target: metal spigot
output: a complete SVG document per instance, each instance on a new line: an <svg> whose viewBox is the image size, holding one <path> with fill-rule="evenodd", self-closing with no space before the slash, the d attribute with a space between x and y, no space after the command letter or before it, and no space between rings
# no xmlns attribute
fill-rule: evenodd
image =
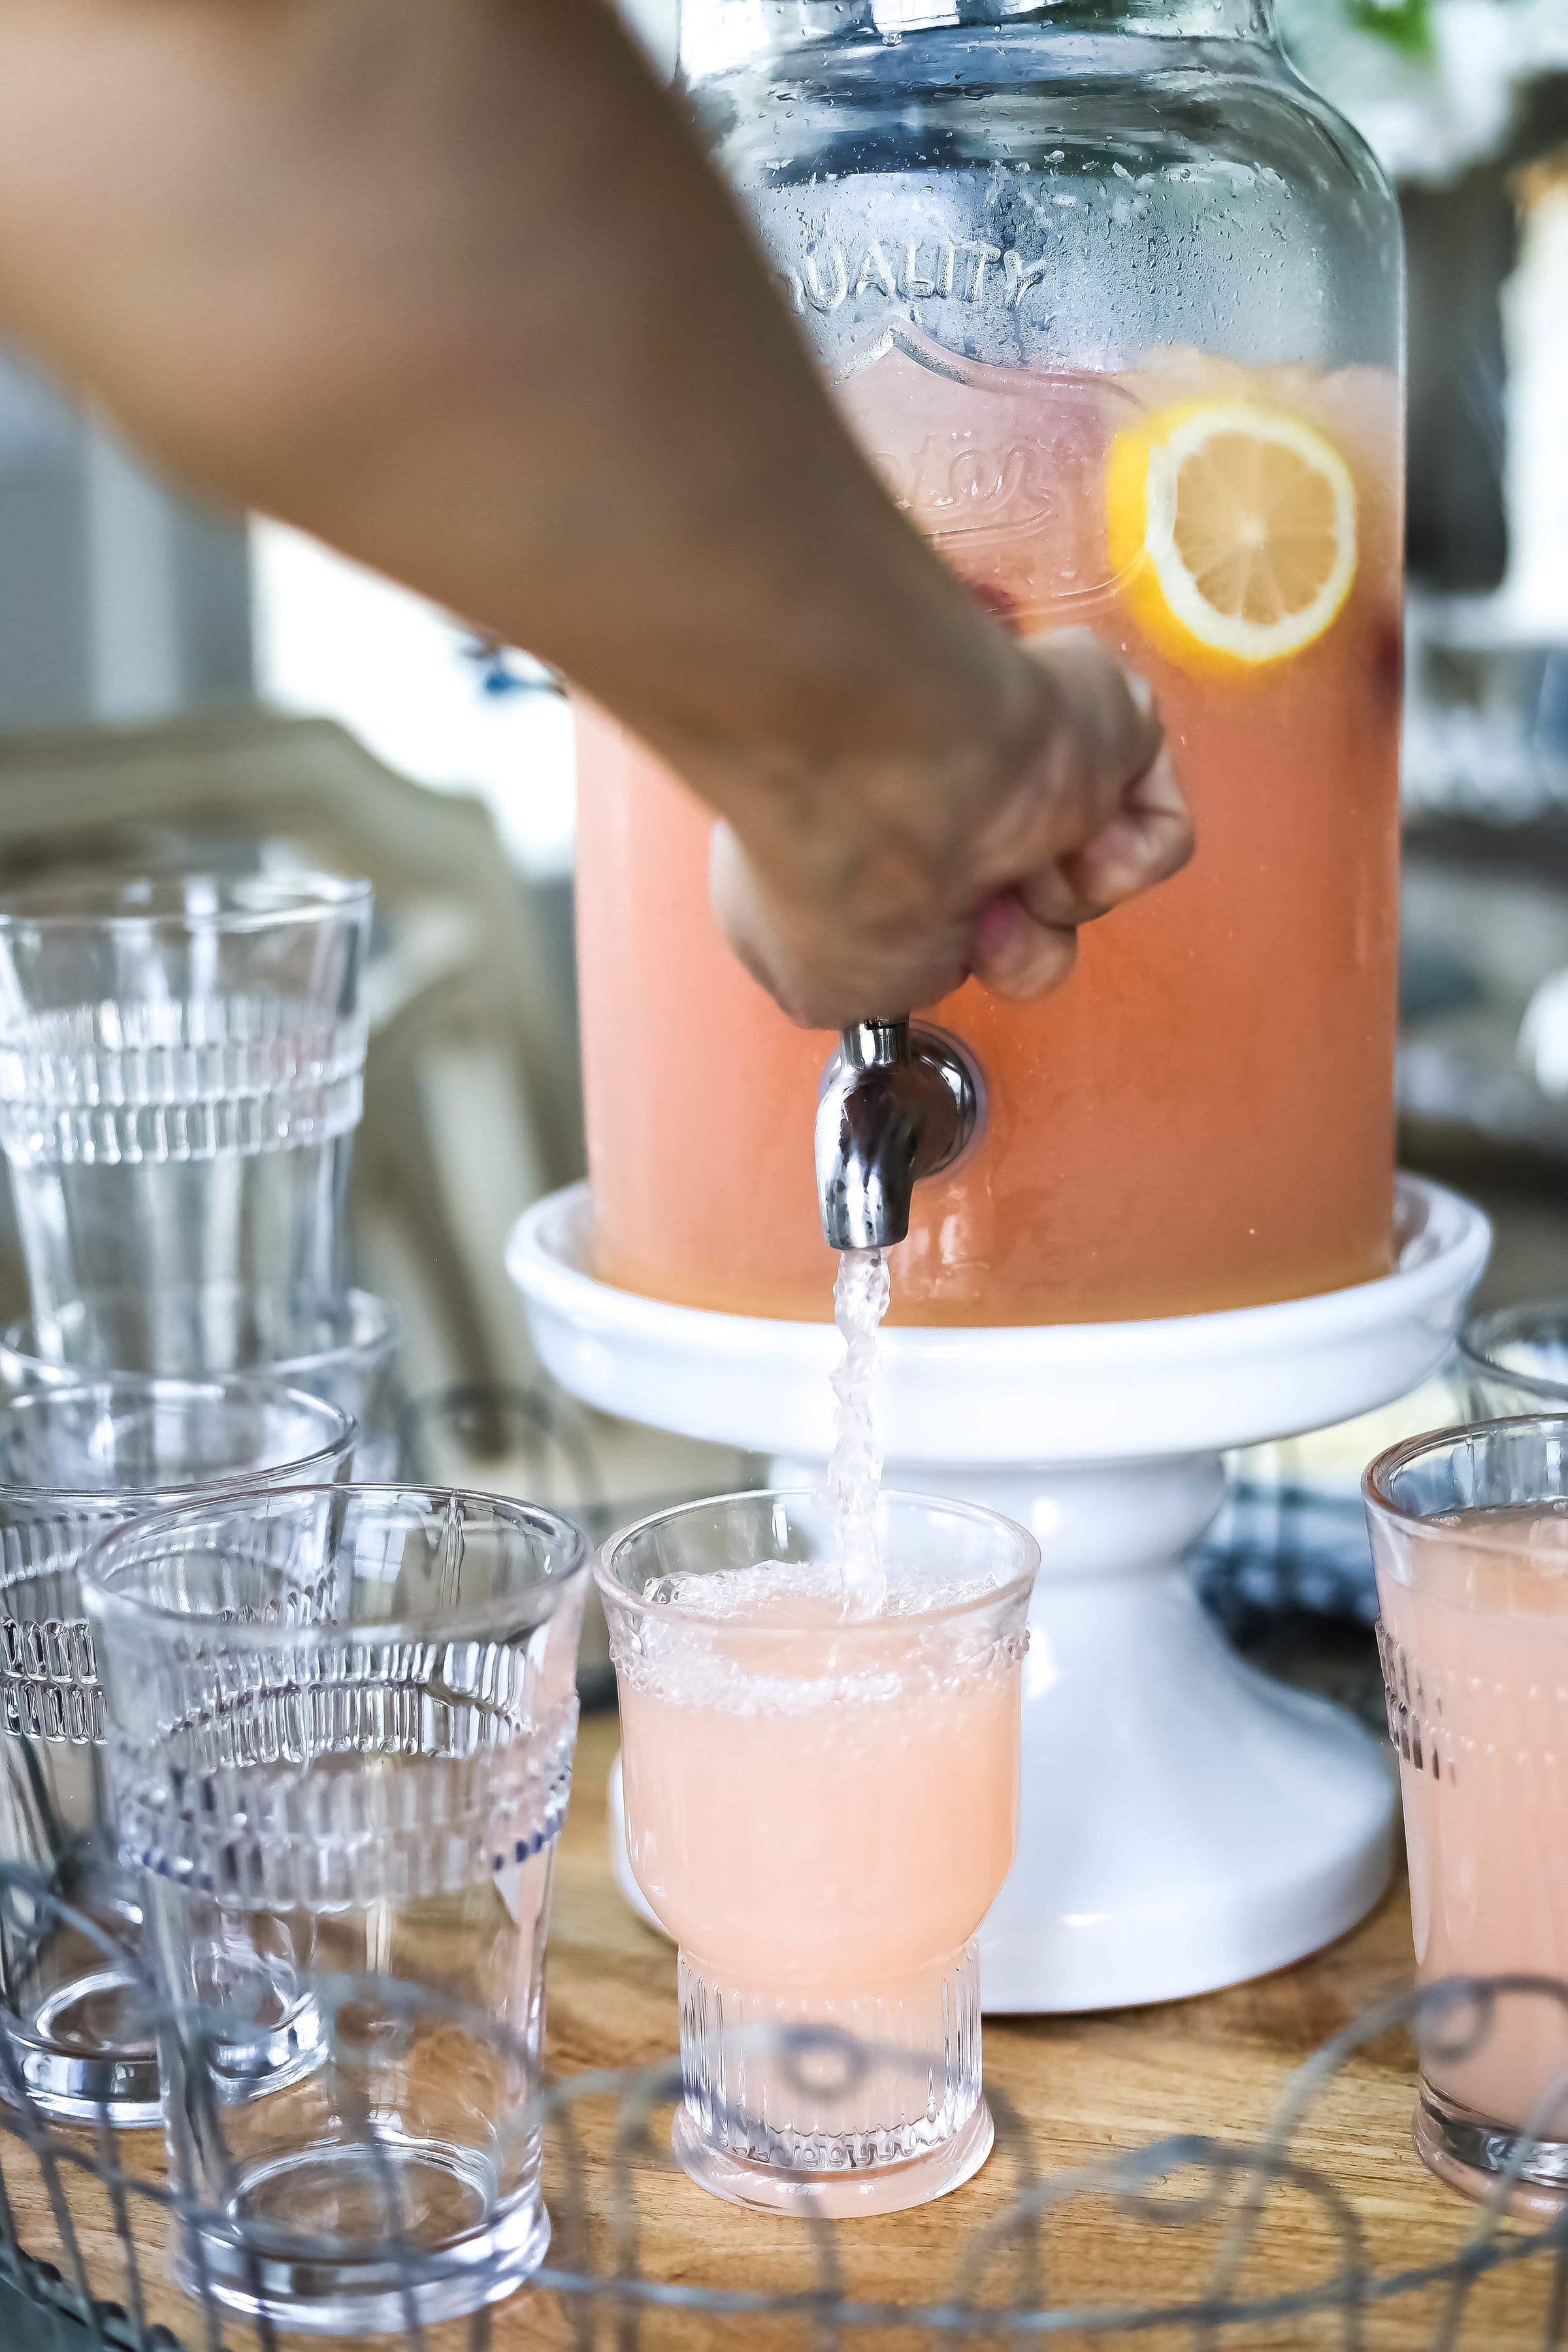
<svg viewBox="0 0 1568 2352"><path fill-rule="evenodd" d="M906 1020L865 1022L846 1029L824 1072L816 1125L816 1160L819 1205L825 1236L834 1250L878 1248L902 1242L908 1234L912 1189L918 1180L951 1167L974 1137L981 1120L982 1096L978 1073L961 1047L941 1031Z"/></svg>

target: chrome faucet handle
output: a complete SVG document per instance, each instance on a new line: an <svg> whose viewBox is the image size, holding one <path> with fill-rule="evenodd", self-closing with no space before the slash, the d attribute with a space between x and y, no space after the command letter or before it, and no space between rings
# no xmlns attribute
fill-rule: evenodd
<svg viewBox="0 0 1568 2352"><path fill-rule="evenodd" d="M931 1025L902 1020L863 1022L845 1029L823 1075L816 1126L816 1160L819 1208L826 1239L834 1250L884 1248L907 1238L914 1182L952 1167L976 1136L982 1123L983 1094L978 1070L958 1042Z"/></svg>

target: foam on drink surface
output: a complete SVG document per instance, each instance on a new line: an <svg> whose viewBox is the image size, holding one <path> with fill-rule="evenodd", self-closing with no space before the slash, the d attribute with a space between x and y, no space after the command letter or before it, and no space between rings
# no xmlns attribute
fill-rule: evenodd
<svg viewBox="0 0 1568 2352"><path fill-rule="evenodd" d="M647 1695L679 1706L753 1717L805 1717L826 1708L884 1706L974 1681L1016 1664L1021 1638L1000 1634L985 1616L955 1619L948 1614L995 1589L990 1579L901 1575L885 1578L879 1603L868 1611L854 1593L838 1559L813 1561L770 1560L729 1570L668 1575L648 1587L643 1598L653 1605L639 1618L634 1635L616 1641L616 1664L623 1677Z"/></svg>
<svg viewBox="0 0 1568 2352"><path fill-rule="evenodd" d="M1478 1539L1484 1546L1496 1546L1502 1557L1513 1557L1522 1552L1539 1565L1543 1574L1555 1575L1568 1569L1568 1500L1560 1497L1528 1503L1470 1507L1434 1515L1429 1524L1462 1532Z"/></svg>

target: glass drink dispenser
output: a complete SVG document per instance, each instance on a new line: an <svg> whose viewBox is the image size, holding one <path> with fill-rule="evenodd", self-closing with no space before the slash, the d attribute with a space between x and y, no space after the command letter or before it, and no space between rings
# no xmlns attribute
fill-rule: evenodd
<svg viewBox="0 0 1568 2352"><path fill-rule="evenodd" d="M1402 491L1402 261L1395 205L1360 140L1285 64L1263 0L684 0L680 76L844 411L891 491L996 616L1021 634L1087 625L1152 683L1198 830L1197 856L1179 879L1087 930L1071 982L1047 1002L1009 1005L969 984L928 1016L965 1041L985 1080L984 1132L952 1173L921 1184L894 1284L893 1319L965 1325L1097 1321L1185 1313L1308 1295L1374 1277L1391 1264ZM772 1317L827 1317L833 1268L818 1224L809 1138L828 1038L795 1030L729 955L707 910L707 814L647 753L592 709L580 712L580 950L596 1273L659 1298Z"/></svg>

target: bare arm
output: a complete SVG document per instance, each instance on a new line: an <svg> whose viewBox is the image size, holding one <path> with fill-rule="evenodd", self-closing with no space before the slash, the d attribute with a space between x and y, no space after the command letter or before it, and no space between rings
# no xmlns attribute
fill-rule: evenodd
<svg viewBox="0 0 1568 2352"><path fill-rule="evenodd" d="M745 957L797 1016L826 1023L930 1000L969 968L1017 994L1052 984L1071 962L1071 925L1182 862L1186 826L1154 726L1102 656L1079 649L1031 659L983 616L887 499L841 428L737 215L611 15L595 0L0 0L0 320L191 481L294 521L556 664L666 756L727 823L716 863L721 910Z"/></svg>

